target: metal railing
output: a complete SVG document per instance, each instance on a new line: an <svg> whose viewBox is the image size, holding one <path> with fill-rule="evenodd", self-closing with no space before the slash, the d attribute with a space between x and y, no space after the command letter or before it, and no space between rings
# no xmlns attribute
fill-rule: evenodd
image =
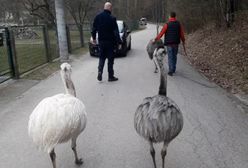
<svg viewBox="0 0 248 168"><path fill-rule="evenodd" d="M10 65L11 59L10 61L9 47L7 37L7 29L4 27L0 27L0 83L5 81L12 77L12 69Z"/></svg>
<svg viewBox="0 0 248 168"><path fill-rule="evenodd" d="M17 26L11 27L11 31L13 34L15 45L15 52L17 60L19 74L22 74L35 68L48 62L49 60L47 53L47 42L45 37L46 35L44 32L45 26L40 25L38 26Z"/></svg>
<svg viewBox="0 0 248 168"><path fill-rule="evenodd" d="M19 78L23 74L31 70L48 62L50 62L59 57L58 43L57 38L57 34L55 29L48 29L46 25L29 25L25 26L18 26L4 27L0 27L0 83L10 78ZM84 46L84 41L89 39L89 29L85 30L84 26L71 25L67 25L67 33L69 52L72 53L77 50ZM84 37L85 33L87 38Z"/></svg>

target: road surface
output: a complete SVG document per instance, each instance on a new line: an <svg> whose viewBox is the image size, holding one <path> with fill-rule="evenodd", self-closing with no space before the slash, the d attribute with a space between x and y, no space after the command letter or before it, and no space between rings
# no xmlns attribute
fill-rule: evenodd
<svg viewBox="0 0 248 168"><path fill-rule="evenodd" d="M145 49L148 40L154 37L156 32L155 26L149 25L146 30L138 32L132 34L132 49L125 58L119 58L115 60L115 71L119 81L111 83L107 82L107 74L105 70L102 83L96 80L98 60L87 55L82 58L74 60L72 77L76 87L78 98L84 101L88 115L88 122L85 130L78 139L78 147L79 155L83 157L84 161L82 168L153 168L152 160L149 151L149 146L147 142L137 135L133 126L133 116L137 107L145 97L157 94L159 83L159 75L153 73L154 65L148 58ZM168 96L174 100L183 112L184 120L184 126L181 133L169 146L165 162L167 168L248 168L248 117L229 96L227 93L214 84L209 82L192 68L187 63L180 55L176 76L168 77ZM28 117L37 103L45 97L64 92L59 73L55 73L47 79L42 82L22 80L8 86L0 91L0 168L47 168L52 167L48 154L38 151L27 135L27 129ZM59 145L55 150L57 154L57 168L77 168L73 161L74 157L69 143ZM156 159L159 167L161 167L161 161L160 152L162 144L157 144L156 149Z"/></svg>

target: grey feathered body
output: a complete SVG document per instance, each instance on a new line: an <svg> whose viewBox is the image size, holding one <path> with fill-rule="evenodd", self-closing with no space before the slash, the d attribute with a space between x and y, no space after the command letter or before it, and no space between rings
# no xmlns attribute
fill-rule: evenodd
<svg viewBox="0 0 248 168"><path fill-rule="evenodd" d="M183 117L181 112L177 105L174 102L174 101L167 97L163 95L157 95L152 97L148 97L144 99L142 104L138 107L135 113L134 120L134 125L136 130L139 135L143 137L147 140L155 143L162 142L166 142L168 145L170 141L171 141L179 134L182 129L183 125Z"/></svg>
<svg viewBox="0 0 248 168"><path fill-rule="evenodd" d="M155 42L154 42L151 40L150 40L146 47L146 50L150 59L152 60L153 58L153 54L155 49L158 48L164 48L164 45L162 40L158 40Z"/></svg>

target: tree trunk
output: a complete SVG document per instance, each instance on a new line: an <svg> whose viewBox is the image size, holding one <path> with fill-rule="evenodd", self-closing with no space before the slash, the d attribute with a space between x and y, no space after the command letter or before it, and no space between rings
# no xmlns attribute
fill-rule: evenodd
<svg viewBox="0 0 248 168"><path fill-rule="evenodd" d="M219 28L221 27L221 22L222 18L221 14L222 16L221 12L222 14L221 9L221 7L219 1L220 0L215 0L215 14L216 18L215 19L216 27Z"/></svg>
<svg viewBox="0 0 248 168"><path fill-rule="evenodd" d="M57 29L58 35L59 47L60 61L63 62L67 62L69 60L68 47L66 33L65 15L64 6L65 6L64 1L65 0L55 0L56 19L57 23Z"/></svg>
<svg viewBox="0 0 248 168"><path fill-rule="evenodd" d="M83 28L83 24L80 24L78 27L78 28L80 35L80 39L81 47L84 47L84 37Z"/></svg>

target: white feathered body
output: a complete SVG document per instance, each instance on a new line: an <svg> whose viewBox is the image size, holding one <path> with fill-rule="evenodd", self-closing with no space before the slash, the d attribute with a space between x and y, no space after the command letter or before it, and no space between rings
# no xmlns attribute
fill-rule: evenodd
<svg viewBox="0 0 248 168"><path fill-rule="evenodd" d="M144 138L148 141L155 142L153 143L164 142L168 143L171 141L179 134L182 129L183 125L183 117L181 112L177 105L174 102L174 101L169 98L165 96L159 95L157 95L152 97L148 97L144 99L142 104L138 107L135 113L134 120L134 126L138 134Z"/></svg>
<svg viewBox="0 0 248 168"><path fill-rule="evenodd" d="M40 102L33 111L29 118L28 129L29 135L33 140L33 141L38 147L40 149L46 152L50 153L55 146L60 143L64 143L73 138L77 138L78 135L84 130L86 126L87 118L86 114L85 107L81 100L69 94L58 94L51 97L47 97Z"/></svg>

